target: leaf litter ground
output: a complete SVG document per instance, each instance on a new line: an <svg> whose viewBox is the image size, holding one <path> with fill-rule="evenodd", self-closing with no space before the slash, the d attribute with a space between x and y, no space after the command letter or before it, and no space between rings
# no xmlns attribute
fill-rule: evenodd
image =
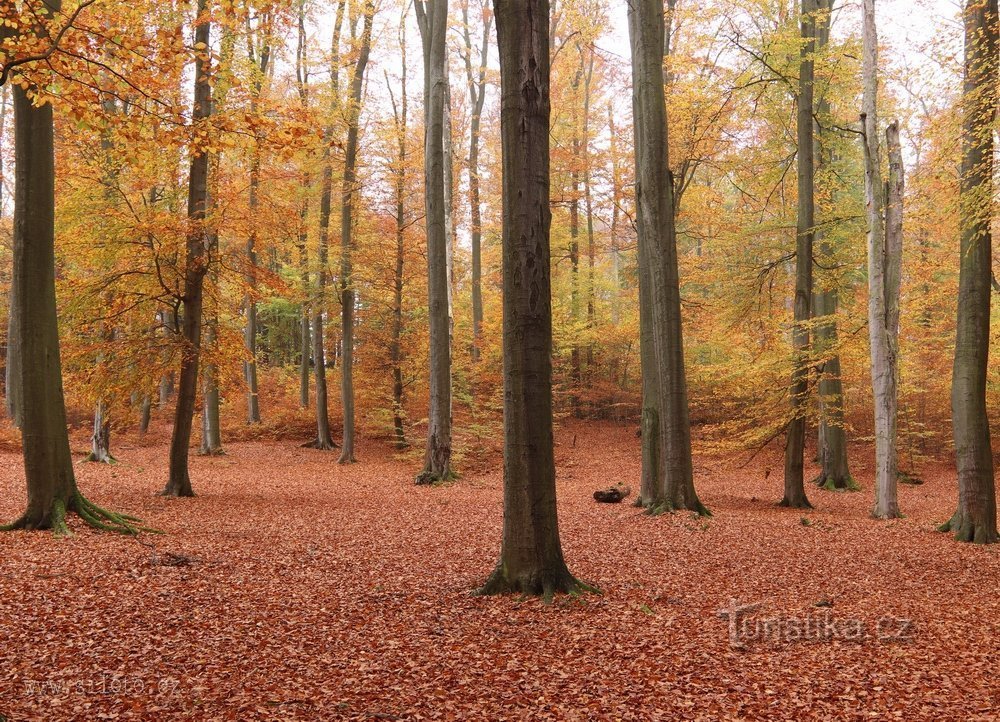
<svg viewBox="0 0 1000 722"><path fill-rule="evenodd" d="M0 716L9 720L648 719L737 720L819 719L992 720L1000 718L1000 595L1000 548L961 545L933 529L954 510L955 476L946 465L927 467L924 485L900 488L902 521L871 521L871 473L867 447L855 448L853 470L865 491L846 495L809 489L815 511L777 509L782 471L777 451L763 453L744 469L734 459L696 458L698 491L715 516L705 519L679 514L649 518L628 504L597 505L591 493L619 481L638 486L639 443L630 427L580 423L558 431L559 503L563 548L573 574L602 588L603 595L558 599L550 607L532 599L471 597L497 559L503 518L500 469L432 488L413 486L414 464L373 441L363 444L360 465L338 467L334 455L282 443L233 443L224 457L191 457L196 499L171 500L155 496L166 478L166 447L122 437L118 466L77 464L80 488L100 505L133 513L165 534L136 539L90 531L75 519L73 538L21 532L0 534ZM23 474L18 454L0 454L0 517L12 519L24 505ZM733 633L726 613L734 605L757 605L741 613Z"/></svg>

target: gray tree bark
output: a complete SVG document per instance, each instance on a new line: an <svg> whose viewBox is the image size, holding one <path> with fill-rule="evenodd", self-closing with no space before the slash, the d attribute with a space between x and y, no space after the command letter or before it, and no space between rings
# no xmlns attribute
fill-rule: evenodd
<svg viewBox="0 0 1000 722"><path fill-rule="evenodd" d="M632 63L636 198L636 211L640 272L640 338L643 367L643 435L656 440L656 447L644 447L642 502L653 513L685 509L708 514L694 490L690 428L684 362L672 176L670 172L663 69L664 19L662 0L629 5L628 16Z"/></svg>
<svg viewBox="0 0 1000 722"><path fill-rule="evenodd" d="M450 466L452 437L451 401L450 286L448 271L448 254L449 236L446 211L444 140L444 123L446 87L447 0L416 0L415 5L422 40L424 61L425 131L424 171L425 177L425 222L427 235L430 366L430 391L427 435L424 468L416 478L417 484L427 484L446 479L453 474Z"/></svg>
<svg viewBox="0 0 1000 722"><path fill-rule="evenodd" d="M965 9L965 59L962 140L960 272L956 340L951 401L953 429L958 475L959 498L956 513L941 529L953 532L959 541L990 543L998 541L994 471L986 403L986 391L990 330L992 242L991 225L994 160L993 122L997 104L998 0L968 0Z"/></svg>
<svg viewBox="0 0 1000 722"><path fill-rule="evenodd" d="M873 515L878 518L896 518L901 516L897 496L897 411L899 302L902 247L902 167L897 128L894 123L886 130L890 172L888 187L883 179L878 117L878 41L875 22L875 0L863 0L863 101L862 114L865 168L866 209L868 220L869 332L871 352L871 369L874 399L875 451L875 504Z"/></svg>
<svg viewBox="0 0 1000 722"><path fill-rule="evenodd" d="M338 106L339 87L340 39L346 0L342 0L338 3L333 33L331 69L331 119L324 133L325 144L320 196L318 247L317 254L316 291L312 306L313 313L312 326L313 358L315 381L315 403L317 427L317 438L306 446L323 450L337 449L330 431L324 336L324 313L326 302L326 290L329 260L328 255L329 230L332 202L332 188L333 160L331 151L334 135L333 116Z"/></svg>
<svg viewBox="0 0 1000 722"><path fill-rule="evenodd" d="M546 597L587 588L571 575L564 560L558 533L552 417L552 345L549 170L550 65L548 0L495 0L494 6L501 70L501 114L503 246L504 496L503 532L499 564L480 591L484 594L519 593Z"/></svg>
<svg viewBox="0 0 1000 722"><path fill-rule="evenodd" d="M249 424L259 423L261 419L260 412L256 338L258 332L256 286L257 255L256 250L256 226L252 221L246 243L247 262L249 269L246 279L248 289L245 300L246 318L244 338L249 358L244 364L244 378L247 388L247 420ZM270 14L265 14L258 32L261 37L261 48L257 50L248 29L248 41L249 60L254 66L254 76L251 86L250 114L256 116L264 81L268 74L271 56L270 37ZM252 219L257 213L260 180L260 154L261 138L255 131L250 169L248 208Z"/></svg>
<svg viewBox="0 0 1000 722"><path fill-rule="evenodd" d="M815 231L814 192L814 176L815 172L813 123L814 101L814 65L813 54L815 49L817 0L801 0L801 37L803 42L800 56L797 107L797 156L798 202L795 275L794 322L792 337L794 352L791 391L792 417L788 425L785 453L784 478L784 495L779 506L798 508L811 508L804 489L804 455L808 393L810 338L808 324L811 314L813 248Z"/></svg>
<svg viewBox="0 0 1000 722"><path fill-rule="evenodd" d="M814 326L816 354L824 358L818 384L819 419L818 426L818 454L821 470L815 482L821 487L831 490L857 489L849 469L840 355L837 350L838 340L837 318L839 295L836 286L824 285L814 295L813 315L817 320ZM832 20L832 0L817 0L817 50L822 52L829 42ZM836 256L826 231L816 229L816 239L819 243L819 254L828 266ZM832 152L823 152L823 127L816 123L814 160L821 166L833 158ZM825 94L816 102L816 114L821 120L830 117L830 103Z"/></svg>
<svg viewBox="0 0 1000 722"><path fill-rule="evenodd" d="M357 182L356 175L359 126L364 78L371 47L371 30L375 9L374 0L365 0L363 26L360 49L352 77L347 118L348 128L341 198L341 278L342 348L341 383L343 418L343 441L339 464L355 463L355 401L353 381L353 369L355 292L352 267L353 239L353 203Z"/></svg>

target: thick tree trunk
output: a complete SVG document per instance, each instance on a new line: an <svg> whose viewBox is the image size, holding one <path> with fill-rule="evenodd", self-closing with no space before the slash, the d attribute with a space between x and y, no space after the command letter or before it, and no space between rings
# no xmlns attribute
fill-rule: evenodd
<svg viewBox="0 0 1000 722"><path fill-rule="evenodd" d="M797 155L798 201L795 275L794 318L792 341L794 350L791 389L792 417L788 425L785 453L784 478L784 495L779 505L796 508L811 508L804 487L804 457L808 395L810 336L808 324L811 313L813 248L815 229L814 198L814 149L813 124L814 96L813 79L817 0L801 0L801 35L803 42L800 55L797 107Z"/></svg>
<svg viewBox="0 0 1000 722"><path fill-rule="evenodd" d="M431 483L449 478L452 474L450 466L452 434L451 425L450 284L448 274L448 253L449 237L446 214L444 139L444 125L446 76L447 0L431 0L415 3L423 45L425 76L425 143L424 162L425 184L425 222L427 234L430 380L428 423L424 468L415 480L419 484Z"/></svg>
<svg viewBox="0 0 1000 722"><path fill-rule="evenodd" d="M863 0L863 92L862 113L865 171L866 206L868 225L869 329L874 407L875 447L875 504L873 515L878 518L896 518L901 516L897 498L897 416L899 289L901 272L902 170L897 128L894 123L886 132L890 158L890 176L888 188L883 181L877 97L878 85L878 41L875 22L875 0Z"/></svg>
<svg viewBox="0 0 1000 722"><path fill-rule="evenodd" d="M643 432L650 435L656 427L659 446L654 454L649 448L643 456L644 464L655 459L659 466L655 489L642 489L642 501L653 513L683 509L708 514L694 490L690 427L683 351L678 264L673 206L673 182L669 167L667 124L663 76L663 0L654 0L629 7L628 17L632 62L637 229L640 258L640 302L646 301L645 325L640 333L647 334L643 353L644 397L647 393L647 379L654 390L656 409L654 416L644 398Z"/></svg>
<svg viewBox="0 0 1000 722"><path fill-rule="evenodd" d="M549 0L494 0L501 71L501 118L503 234L504 514L500 561L480 593L519 593L550 598L555 594L586 588L572 577L564 560L558 532L552 418L552 334L549 231L551 222L549 199Z"/></svg>
<svg viewBox="0 0 1000 722"><path fill-rule="evenodd" d="M994 472L986 402L986 391L990 328L992 243L991 220L994 156L993 123L997 101L997 55L998 49L997 0L968 0L965 10L965 73L963 97L960 272L956 339L952 391L952 417L958 476L959 498L956 513L941 529L953 531L958 540L985 543L998 542Z"/></svg>
<svg viewBox="0 0 1000 722"><path fill-rule="evenodd" d="M202 336L203 285L209 262L209 233L205 226L208 203L209 154L206 149L195 148L192 153L189 181L188 208L188 226L185 254L181 366L173 435L171 444L169 479L162 493L167 496L194 496L188 470L188 453L197 393ZM195 61L193 124L198 125L210 117L212 110L212 94L209 75L209 51L199 51ZM195 42L205 48L210 47L210 33L211 23L207 14L207 0L198 0Z"/></svg>
<svg viewBox="0 0 1000 722"><path fill-rule="evenodd" d="M359 125L364 77L371 46L371 28L375 9L373 0L366 0L364 7L364 22L359 53L351 83L350 102L347 115L348 127L341 200L341 291L343 356L341 370L342 405L344 422L342 448L339 464L355 463L354 445L355 439L355 401L353 381L353 342L355 295L352 266L353 240L353 202L356 191L356 173L359 136Z"/></svg>
<svg viewBox="0 0 1000 722"><path fill-rule="evenodd" d="M849 470L840 356L837 350L838 342L837 316L839 299L838 291L835 285L827 284L818 289L814 297L813 315L816 319L814 342L817 356L824 357L818 384L818 404L819 410L817 455L822 470L815 482L822 487L833 490L852 490L857 488ZM814 160L820 166L833 159L832 151L824 152L823 126L831 111L829 101L825 93L816 104L816 113L821 122L816 122ZM820 53L829 41L832 19L832 0L817 0L817 49ZM819 254L827 267L833 265L834 249L826 232L818 229L815 237L819 244Z"/></svg>

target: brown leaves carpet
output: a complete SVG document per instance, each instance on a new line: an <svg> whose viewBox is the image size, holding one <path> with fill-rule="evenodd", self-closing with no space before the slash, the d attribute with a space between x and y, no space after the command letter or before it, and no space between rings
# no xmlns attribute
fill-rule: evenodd
<svg viewBox="0 0 1000 722"><path fill-rule="evenodd" d="M639 443L629 428L591 424L558 432L559 498L564 553L574 574L601 587L603 595L540 601L470 596L497 560L502 519L500 470L471 474L449 487L414 487L414 465L373 441L362 443L357 466L337 467L334 456L285 442L230 444L227 457L191 459L196 499L170 500L154 496L166 478L166 447L120 444L118 466L77 465L81 489L99 504L138 515L166 534L135 539L93 532L74 519L75 537L57 540L47 533L0 533L0 716L9 720L653 719L752 720L848 719L987 720L1000 719L1000 545L984 548L956 543L933 527L953 512L956 482L947 465L924 469L925 484L899 490L905 519L887 523L870 520L871 471L865 446L852 451L862 493L845 494L808 490L816 511L778 510L782 470L775 452L741 469L734 460L696 459L697 486L714 517L702 520L683 513L650 519L628 504L596 505L590 494L619 480L638 486ZM13 519L25 503L19 455L0 455L0 518ZM734 603L752 605L733 626L718 612Z"/></svg>

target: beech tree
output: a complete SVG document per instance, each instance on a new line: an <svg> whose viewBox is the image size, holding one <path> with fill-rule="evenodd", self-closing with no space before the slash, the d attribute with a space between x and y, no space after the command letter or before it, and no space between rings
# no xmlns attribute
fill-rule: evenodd
<svg viewBox="0 0 1000 722"><path fill-rule="evenodd" d="M199 379L199 363L202 339L203 290L205 276L209 267L209 231L205 223L209 202L208 183L210 152L202 144L192 143L188 190L188 226L185 246L182 335L182 347L174 425L170 453L169 479L162 493L166 496L194 496L188 468L188 454ZM210 51L211 20L207 10L207 0L198 0L195 23L194 103L192 113L192 125L195 132L202 131L212 112L212 99Z"/></svg>
<svg viewBox="0 0 1000 722"><path fill-rule="evenodd" d="M992 265L991 211L993 207L994 140L993 123L997 102L998 9L996 0L968 0L964 10L965 53L962 132L960 266L957 325L951 400L954 440L958 473L958 507L951 519L940 528L952 532L959 541L989 543L998 541L994 471L986 401L987 366L989 349Z"/></svg>
<svg viewBox="0 0 1000 722"><path fill-rule="evenodd" d="M642 433L644 437L643 474L640 501L652 513L685 509L707 514L694 489L689 415L683 351L679 277L674 214L673 179L670 173L663 71L664 37L663 0L629 4L628 19L632 59L633 115L635 146L636 210L638 238L643 390Z"/></svg>
<svg viewBox="0 0 1000 722"><path fill-rule="evenodd" d="M102 509L82 495L76 484L70 450L63 390L55 286L55 194L53 106L42 90L45 79L28 76L17 77L13 88L15 173L11 305L15 334L7 341L18 363L7 379L22 434L22 447L27 493L27 508L18 519L0 529L50 529L60 535L69 533L66 516L75 511L90 527L133 534L141 530L135 517ZM45 26L54 22L72 23L81 8L68 19L60 18L60 0L32 3L31 13L4 15L0 41L25 34L56 39L60 34ZM16 59L7 61L2 69L5 80L18 63L31 70L32 65Z"/></svg>
<svg viewBox="0 0 1000 722"><path fill-rule="evenodd" d="M371 30L375 9L374 0L365 0L363 11L364 16L359 52L351 80L349 104L346 112L348 128L341 198L341 280L342 340L343 353L342 362L342 402L344 422L342 448L339 463L354 463L355 413L353 377L353 343L355 296L352 273L353 231L353 205L356 192L356 172L359 135L359 126L364 78L371 47Z"/></svg>
<svg viewBox="0 0 1000 722"><path fill-rule="evenodd" d="M335 131L332 118L338 107L340 58L340 37L346 0L338 2L334 25L332 45L333 51L330 64L331 84L331 98L330 117L324 132L324 145L320 203L315 296L312 300L313 316L312 324L313 358L315 381L315 407L317 427L317 438L306 446L323 450L338 448L332 438L329 419L324 332L324 313L329 259L328 258L329 228L332 203L333 161L331 149Z"/></svg>
<svg viewBox="0 0 1000 722"><path fill-rule="evenodd" d="M494 7L501 72L501 90L504 427L504 516L500 560L480 594L519 593L551 599L553 595L591 588L572 577L564 560L558 532L552 416L552 323L550 249L549 148L550 113L549 0L495 0Z"/></svg>
<svg viewBox="0 0 1000 722"><path fill-rule="evenodd" d="M792 417L788 425L785 453L784 478L784 494L780 506L799 508L811 508L804 489L804 456L807 406L809 386L809 358L810 334L808 323L811 316L813 245L815 230L814 185L815 168L814 157L814 58L816 31L817 0L801 0L801 32L802 44L800 54L796 120L797 132L797 161L798 203L795 262L794 322L792 334L794 354L791 388Z"/></svg>
<svg viewBox="0 0 1000 722"><path fill-rule="evenodd" d="M879 137L877 93L878 43L875 22L875 0L863 0L863 105L862 114L865 168L865 186L868 229L868 265L869 287L868 320L871 351L871 369L874 399L875 443L875 505L872 514L878 518L896 518L901 516L897 498L897 424L899 301L902 257L902 160L897 126L893 123L885 130L889 160L889 176L887 186L882 173L882 155Z"/></svg>
<svg viewBox="0 0 1000 722"><path fill-rule="evenodd" d="M818 382L818 458L821 470L814 483L828 490L858 489L849 470L841 364L838 342L837 316L840 297L836 284L822 284L813 297L813 308L816 356L823 359ZM824 92L816 103L816 115L820 120L816 123L814 160L818 168L834 161L833 152L825 147L823 126L831 116L831 106L828 93ZM832 21L832 0L817 0L816 41L817 52L821 53L829 43ZM829 232L821 222L815 232L822 266L832 266L835 258Z"/></svg>
<svg viewBox="0 0 1000 722"><path fill-rule="evenodd" d="M451 311L448 255L449 233L446 211L444 135L445 127L447 72L447 0L414 1L422 41L424 66L425 147L424 154L425 196L425 222L427 239L428 281L429 361L430 371L428 423L424 468L416 478L417 484L427 484L449 478L453 472L450 467L452 438L451 377Z"/></svg>

